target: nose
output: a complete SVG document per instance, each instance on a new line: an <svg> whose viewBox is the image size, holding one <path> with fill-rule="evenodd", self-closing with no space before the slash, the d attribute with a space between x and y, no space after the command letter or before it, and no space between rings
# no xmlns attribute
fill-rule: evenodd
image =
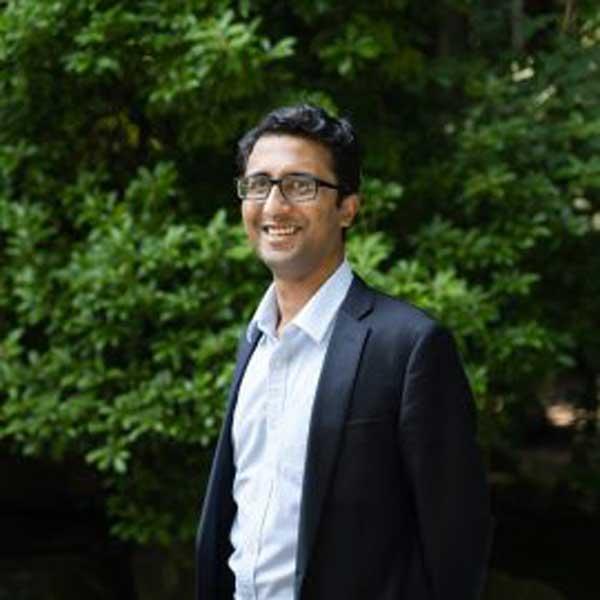
<svg viewBox="0 0 600 600"><path fill-rule="evenodd" d="M263 204L263 212L274 213L289 210L292 204L283 196L279 185L276 184L271 187L269 194Z"/></svg>

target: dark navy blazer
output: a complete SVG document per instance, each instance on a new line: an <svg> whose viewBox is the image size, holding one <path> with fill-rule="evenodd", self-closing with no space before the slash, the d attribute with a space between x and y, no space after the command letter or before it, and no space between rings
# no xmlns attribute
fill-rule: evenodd
<svg viewBox="0 0 600 600"><path fill-rule="evenodd" d="M316 393L310 427L300 516L294 600L474 600L481 595L491 537L488 488L476 436L475 412L469 386L451 334L420 309L372 290L356 276L337 316ZM210 476L197 538L197 600L232 600L234 581L227 564L232 548L228 539L235 512L232 491L234 474L231 426L241 379L260 335L249 343L244 335L241 340L228 405Z"/></svg>

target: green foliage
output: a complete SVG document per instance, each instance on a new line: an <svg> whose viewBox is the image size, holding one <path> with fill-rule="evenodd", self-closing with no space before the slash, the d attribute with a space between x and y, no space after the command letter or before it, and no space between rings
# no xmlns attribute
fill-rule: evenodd
<svg viewBox="0 0 600 600"><path fill-rule="evenodd" d="M216 436L242 318L247 318L259 292L260 274L250 258L240 225L230 226L221 210L206 224L179 223L172 217L158 220L156 209L173 194L173 168L160 163L153 173L142 169L129 185L122 201L93 189L93 179L84 177L80 185L70 189L70 199L82 198L78 223L90 230L74 241L60 263L47 249L55 233L49 212L37 203L26 206L4 202L5 217L1 229L10 263L3 271L6 281L2 295L4 309L13 313L1 347L0 385L4 398L0 411L3 426L0 435L12 439L27 454L82 455L118 488L126 485L116 477L127 472L129 463L154 454L160 463L171 453L170 447L191 448L180 464L197 467L203 459L201 449L209 446ZM162 518L146 519L145 514L153 508L141 504L135 528L118 525L115 531L144 540L152 536L169 539L161 524L176 518L167 502ZM146 491L157 474L142 475L146 462L137 470L136 479ZM123 497L110 502L123 517ZM188 489L186 499L192 506L198 490ZM163 485L169 476L159 471ZM128 519L136 511L130 505Z"/></svg>
<svg viewBox="0 0 600 600"><path fill-rule="evenodd" d="M473 313L487 316L476 339L479 358L487 368L492 393L513 402L520 401L520 393L545 373L574 364L571 352L576 345L597 356L598 338L584 340L588 336L580 329L598 321L594 299L598 291L598 258L594 250L600 234L593 215L600 214L600 182L597 156L599 117L596 109L600 88L592 75L600 65L600 47L578 39L563 38L555 48L511 64L507 72L489 73L468 83L473 103L460 124L445 128L456 147L449 162L439 170L448 177L436 205L439 214L413 236L417 259L439 267L456 265L463 278L485 289L485 302L491 310ZM578 278L572 279L573 259L577 262Z"/></svg>
<svg viewBox="0 0 600 600"><path fill-rule="evenodd" d="M348 254L358 273L382 290L415 302L441 319L455 332L475 389L485 444L505 443L520 406L536 402L535 387L546 375L585 357L590 365L600 355L597 304L600 265L596 246L600 226L598 140L598 14L592 6L571 37L556 32L557 15L547 14L531 23L529 38L552 33L526 56L485 57L503 38L501 16L468 2L436 3L427 15L406 0L355 3L351 17L332 1L286 3L154 1L126 2L17 0L4 3L0 16L0 435L19 453L85 460L103 479L115 535L143 543L189 540L193 534L211 447L218 432L238 338L269 277L252 256L232 203L232 148L237 137L272 105L306 100L317 102L338 114L352 113L366 148L364 196L360 219L348 239ZM448 34L439 24L448 9L487 25L472 32L481 54L461 61L433 50Z"/></svg>

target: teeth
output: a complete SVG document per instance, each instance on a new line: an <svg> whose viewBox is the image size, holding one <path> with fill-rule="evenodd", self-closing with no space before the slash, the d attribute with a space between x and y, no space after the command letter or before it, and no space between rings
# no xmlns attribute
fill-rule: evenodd
<svg viewBox="0 0 600 600"><path fill-rule="evenodd" d="M273 235L277 235L281 236L290 235L294 234L297 230L297 227L291 226L281 227L283 226L265 226L264 229L268 234Z"/></svg>

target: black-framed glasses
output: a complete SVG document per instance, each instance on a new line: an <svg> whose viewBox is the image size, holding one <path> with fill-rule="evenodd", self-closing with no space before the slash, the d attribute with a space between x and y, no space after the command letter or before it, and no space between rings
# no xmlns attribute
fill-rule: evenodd
<svg viewBox="0 0 600 600"><path fill-rule="evenodd" d="M307 174L289 174L277 179L264 174L258 174L236 179L237 192L239 199L255 202L265 202L271 191L273 185L277 185L281 193L286 200L293 203L307 202L315 199L320 187L324 187L339 190L343 187L328 182Z"/></svg>

